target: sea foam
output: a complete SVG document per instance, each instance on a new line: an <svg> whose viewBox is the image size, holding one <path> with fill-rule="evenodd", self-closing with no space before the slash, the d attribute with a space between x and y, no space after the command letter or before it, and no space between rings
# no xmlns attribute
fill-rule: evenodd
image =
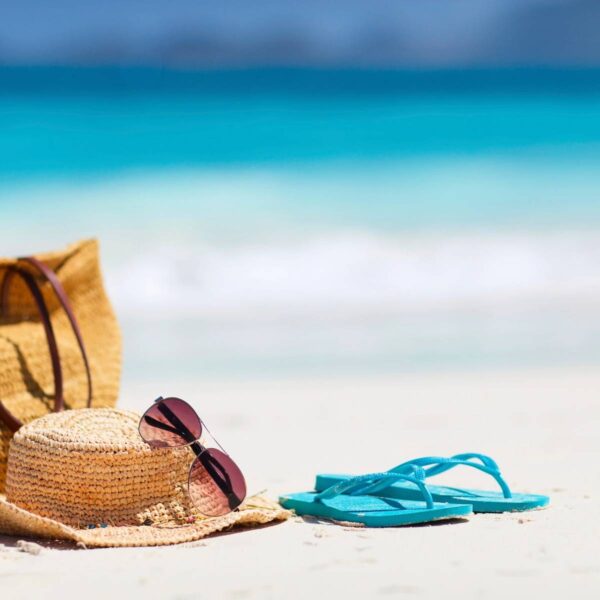
<svg viewBox="0 0 600 600"><path fill-rule="evenodd" d="M597 231L574 231L538 233L478 232L455 234L378 234L356 231L332 231L327 234L281 242L235 244L231 246L199 243L195 245L166 244L123 259L120 265L111 265L108 281L116 303L124 313L183 317L187 316L266 320L285 317L344 318L369 315L462 310L535 310L539 307L593 307L600 299L600 237Z"/></svg>

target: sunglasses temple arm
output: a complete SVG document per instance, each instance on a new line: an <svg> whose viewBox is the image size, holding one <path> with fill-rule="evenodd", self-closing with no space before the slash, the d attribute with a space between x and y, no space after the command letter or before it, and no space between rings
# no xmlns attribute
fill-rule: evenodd
<svg viewBox="0 0 600 600"><path fill-rule="evenodd" d="M171 423L177 430L177 433L183 437L190 443L195 442L197 439L185 425L170 408L163 403L159 402L158 405L158 409Z"/></svg>
<svg viewBox="0 0 600 600"><path fill-rule="evenodd" d="M150 425L155 428L164 430L177 435L181 435L181 432L172 426L157 420L152 417L148 415L144 415L144 421Z"/></svg>
<svg viewBox="0 0 600 600"><path fill-rule="evenodd" d="M211 432L208 428L205 423L201 418L200 420L203 427L220 449L226 454L228 454Z"/></svg>

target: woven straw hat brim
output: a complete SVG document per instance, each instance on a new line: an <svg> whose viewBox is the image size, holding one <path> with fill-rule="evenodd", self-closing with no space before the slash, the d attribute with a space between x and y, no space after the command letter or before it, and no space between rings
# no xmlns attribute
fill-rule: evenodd
<svg viewBox="0 0 600 600"><path fill-rule="evenodd" d="M258 495L246 500L245 508L221 517L205 519L189 525L172 527L150 526L121 526L91 529L77 529L54 520L37 515L6 501L5 495L0 495L0 533L8 535L56 540L64 540L82 544L86 547L125 547L170 545L199 540L212 534L236 526L254 526L287 519L290 515L289 511L283 509L277 504Z"/></svg>

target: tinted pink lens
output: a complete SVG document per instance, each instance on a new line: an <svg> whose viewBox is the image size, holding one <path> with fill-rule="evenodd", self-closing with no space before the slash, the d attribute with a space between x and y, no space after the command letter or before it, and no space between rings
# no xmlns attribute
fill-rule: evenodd
<svg viewBox="0 0 600 600"><path fill-rule="evenodd" d="M244 477L239 468L229 456L219 449L205 449L195 460L191 467L189 479L189 494L192 501L201 513L206 516L220 516L235 510L242 502L246 495L246 485Z"/></svg>
<svg viewBox="0 0 600 600"><path fill-rule="evenodd" d="M155 447L175 447L188 445L199 439L202 433L202 427L200 419L192 407L183 400L176 398L167 398L153 405L143 416L140 423L139 431L142 438L149 444Z"/></svg>

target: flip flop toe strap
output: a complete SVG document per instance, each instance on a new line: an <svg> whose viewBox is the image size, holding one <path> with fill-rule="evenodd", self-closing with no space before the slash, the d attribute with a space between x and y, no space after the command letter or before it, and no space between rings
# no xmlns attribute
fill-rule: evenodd
<svg viewBox="0 0 600 600"><path fill-rule="evenodd" d="M451 457L423 457L410 460L393 468L388 472L397 473L414 472L414 468L418 467L423 469L425 478L437 475L445 472L458 466L467 466L483 472L491 476L498 484L505 498L512 498L512 493L508 485L501 475L499 467L494 460L485 455L474 453L465 453L455 455Z"/></svg>
<svg viewBox="0 0 600 600"><path fill-rule="evenodd" d="M320 492L316 496L316 500L321 501L331 499L340 495L373 495L384 490L399 481L410 482L419 488L428 509L434 508L434 503L431 494L424 482L425 472L421 467L415 467L404 473L388 472L367 474L350 478L333 485Z"/></svg>

